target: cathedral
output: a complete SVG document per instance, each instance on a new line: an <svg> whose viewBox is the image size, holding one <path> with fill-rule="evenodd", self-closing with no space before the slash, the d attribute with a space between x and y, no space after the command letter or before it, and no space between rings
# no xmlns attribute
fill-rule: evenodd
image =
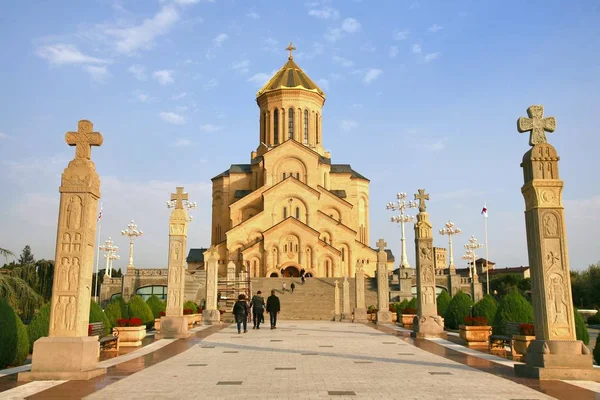
<svg viewBox="0 0 600 400"><path fill-rule="evenodd" d="M249 164L233 164L226 170L212 179L212 220L211 243L218 251L220 276L226 275L227 265L233 260L237 273L244 271L251 277L299 276L301 270L314 277L331 277L354 276L357 262L361 263L366 274L371 277L375 276L377 252L369 246L369 180L346 164L335 164L323 145L322 111L325 101L325 94L294 61L290 44L288 61L257 93L256 100L259 109L258 146L251 154Z"/></svg>

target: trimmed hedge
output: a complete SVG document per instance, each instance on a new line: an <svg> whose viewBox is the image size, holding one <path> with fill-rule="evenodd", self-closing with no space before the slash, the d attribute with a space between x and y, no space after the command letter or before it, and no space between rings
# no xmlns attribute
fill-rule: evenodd
<svg viewBox="0 0 600 400"><path fill-rule="evenodd" d="M576 336L577 340L581 340L585 345L588 345L590 340L589 334L584 320L582 315L575 309L574 316L575 320Z"/></svg>
<svg viewBox="0 0 600 400"><path fill-rule="evenodd" d="M464 324L465 317L467 317L470 313L470 309L473 304L472 298L465 293L460 290L452 299L449 304L445 316L444 320L446 328L454 329L458 329L460 324Z"/></svg>
<svg viewBox="0 0 600 400"><path fill-rule="evenodd" d="M518 289L515 288L506 295L504 296L499 305L493 323L494 333L500 334L504 334L504 326L506 322L527 323L533 323L533 307L521 294Z"/></svg>
<svg viewBox="0 0 600 400"><path fill-rule="evenodd" d="M414 297L406 304L408 305L404 308L412 308L417 309L418 307L417 303L417 299L418 298Z"/></svg>
<svg viewBox="0 0 600 400"><path fill-rule="evenodd" d="M127 304L123 298L124 297L119 296L114 298L111 302L115 302L119 305L121 318L124 318L129 319L130 317L129 309Z"/></svg>
<svg viewBox="0 0 600 400"><path fill-rule="evenodd" d="M436 301L437 303L437 314L440 316L445 317L446 312L449 304L452 298L446 290L443 290L438 296Z"/></svg>
<svg viewBox="0 0 600 400"><path fill-rule="evenodd" d="M600 325L600 311L594 315L589 317L587 320L587 324L592 325Z"/></svg>
<svg viewBox="0 0 600 400"><path fill-rule="evenodd" d="M23 365L29 354L30 345L28 335L27 329L21 320L20 317L15 314L15 318L17 331L17 344L15 356L11 364L15 366Z"/></svg>
<svg viewBox="0 0 600 400"><path fill-rule="evenodd" d="M0 299L0 370L11 364L15 358L17 351L18 342L17 329L16 315L14 311L4 299Z"/></svg>
<svg viewBox="0 0 600 400"><path fill-rule="evenodd" d="M33 351L33 345L35 341L42 337L47 337L49 333L50 311L51 303L47 303L36 313L27 327L28 331L29 345L30 351Z"/></svg>
<svg viewBox="0 0 600 400"><path fill-rule="evenodd" d="M97 303L90 299L90 301L89 323L103 322L104 331L103 335L109 335L112 327L109 320L106 315L102 309Z"/></svg>
<svg viewBox="0 0 600 400"><path fill-rule="evenodd" d="M135 295L130 300L128 304L129 312L129 318L139 318L142 322L142 324L147 325L154 323L154 317L152 311L141 296Z"/></svg>
<svg viewBox="0 0 600 400"><path fill-rule="evenodd" d="M490 325L494 320L495 316L497 312L498 306L495 300L491 295L487 294L480 300L474 305L473 310L474 316L485 317Z"/></svg>
<svg viewBox="0 0 600 400"><path fill-rule="evenodd" d="M596 342L595 346L593 350L593 355L596 365L600 365L600 340L597 339Z"/></svg>
<svg viewBox="0 0 600 400"><path fill-rule="evenodd" d="M151 295L146 301L152 312L154 317L154 319L160 318L160 312L165 312L166 310L166 303L158 298L156 295Z"/></svg>
<svg viewBox="0 0 600 400"><path fill-rule="evenodd" d="M184 302L183 309L190 309L192 310L192 314L196 314L198 310L198 308L196 304L192 301L188 300L189 301Z"/></svg>
<svg viewBox="0 0 600 400"><path fill-rule="evenodd" d="M121 319L123 318L122 314L122 310L120 302L116 301L111 301L107 306L105 310L105 314L110 324L111 328L117 326L117 320Z"/></svg>

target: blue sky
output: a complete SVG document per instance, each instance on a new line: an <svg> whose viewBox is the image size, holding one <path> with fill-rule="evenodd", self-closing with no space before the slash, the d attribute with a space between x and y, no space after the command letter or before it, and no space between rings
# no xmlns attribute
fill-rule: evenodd
<svg viewBox="0 0 600 400"><path fill-rule="evenodd" d="M572 270L600 260L597 243L600 236L600 181L596 159L598 144L597 112L600 98L600 7L596 1L501 1L367 1L118 0L58 1L4 2L0 7L0 49L3 61L0 65L0 245L17 252L30 243L37 258L54 258L60 174L75 152L64 143L64 132L76 129L78 119L89 119L104 136L104 145L91 153L101 177L104 208L102 239L111 236L122 249L120 267L126 264L127 241L118 234L133 218L145 233L136 246L136 267L166 267L168 212L164 204L175 187L182 184L199 206L189 230L188 247L207 246L210 232L210 179L235 163L246 163L259 138L255 92L287 59L285 48L290 40L296 45L295 60L328 95L323 114L323 140L335 163L348 163L371 180L371 245L383 236L399 257L399 228L390 223L385 204L401 191L412 193L423 187L432 195L428 210L436 231L450 218L464 233L455 239L455 263L461 267L462 246L473 233L483 242L483 219L479 214L485 200L488 204L490 259L500 266L527 265L520 160L528 148L528 137L517 133L515 120L532 104L544 104L547 116L557 117L557 131L548 137L559 153ZM414 264L412 227L408 227L409 260ZM446 238L437 234L435 245L446 246Z"/></svg>

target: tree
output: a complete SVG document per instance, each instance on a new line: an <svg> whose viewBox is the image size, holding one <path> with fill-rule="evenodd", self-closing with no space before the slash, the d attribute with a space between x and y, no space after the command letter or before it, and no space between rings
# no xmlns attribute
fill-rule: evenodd
<svg viewBox="0 0 600 400"><path fill-rule="evenodd" d="M447 328L454 329L458 329L460 324L464 324L465 317L469 315L473 302L470 296L460 290L452 299L449 304L446 311L444 321Z"/></svg>
<svg viewBox="0 0 600 400"><path fill-rule="evenodd" d="M438 295L437 300L437 311L438 315L444 317L449 304L452 298L446 290L444 290Z"/></svg>
<svg viewBox="0 0 600 400"><path fill-rule="evenodd" d="M6 301L11 307L18 314L27 322L33 315L35 310L41 306L42 302L42 297L22 279L17 276L13 276L12 271L7 273L0 273L0 298Z"/></svg>
<svg viewBox="0 0 600 400"><path fill-rule="evenodd" d="M19 260L19 264L22 266L33 264L35 261L33 254L29 245L26 245L23 250L20 256Z"/></svg>
<svg viewBox="0 0 600 400"><path fill-rule="evenodd" d="M14 254L9 250L2 248L0 248L0 256L2 256L6 258L4 259L8 259L8 257L14 257Z"/></svg>

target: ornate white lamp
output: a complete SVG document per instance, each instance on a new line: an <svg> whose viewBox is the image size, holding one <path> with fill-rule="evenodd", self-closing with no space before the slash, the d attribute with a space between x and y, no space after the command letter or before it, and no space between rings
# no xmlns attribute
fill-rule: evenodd
<svg viewBox="0 0 600 400"><path fill-rule="evenodd" d="M458 235L462 232L459 228L455 227L454 222L448 221L443 229L439 229L439 234L448 236L449 246L449 263L448 265L449 269L454 269L453 249L453 245L452 238L454 235Z"/></svg>
<svg viewBox="0 0 600 400"><path fill-rule="evenodd" d="M414 217L406 213L407 208L408 209L417 207L417 203L411 200L411 201L406 202L407 194L403 192L397 194L397 202L390 202L386 204L386 210L399 211L399 214L391 217L389 222L395 223L399 223L401 227L401 247L402 251L400 268L410 268L407 256L405 240L405 223L409 223L414 221Z"/></svg>

